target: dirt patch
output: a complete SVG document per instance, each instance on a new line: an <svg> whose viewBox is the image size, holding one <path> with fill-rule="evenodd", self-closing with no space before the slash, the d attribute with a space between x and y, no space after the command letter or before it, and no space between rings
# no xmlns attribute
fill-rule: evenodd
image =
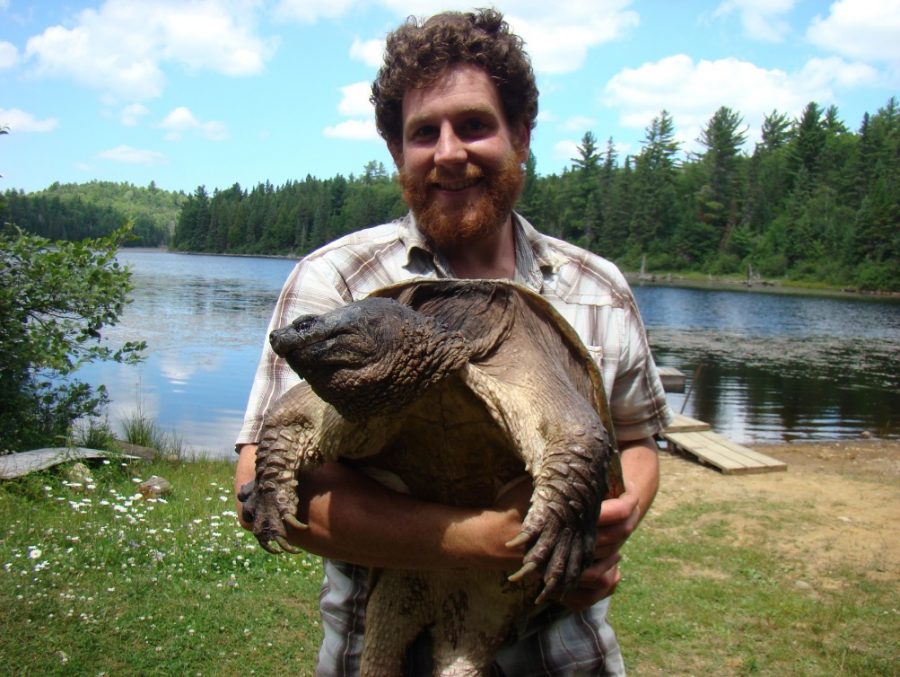
<svg viewBox="0 0 900 677"><path fill-rule="evenodd" d="M841 571L851 570L874 580L900 581L900 541L897 537L897 525L900 521L900 441L861 440L825 443L798 443L752 447L787 463L788 471L754 475L724 475L695 461L666 452L661 455L662 481L660 491L651 513L661 514L685 504L700 501L729 508L711 511L709 519L724 522L736 544L757 546L768 549L792 565L798 586L809 585L816 590L843 586Z"/></svg>

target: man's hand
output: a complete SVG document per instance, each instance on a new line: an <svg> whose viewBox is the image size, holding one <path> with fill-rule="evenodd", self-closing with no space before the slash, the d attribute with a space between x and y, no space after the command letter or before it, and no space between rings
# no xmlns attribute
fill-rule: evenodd
<svg viewBox="0 0 900 677"><path fill-rule="evenodd" d="M234 491L236 497L245 484L254 480L255 476L255 463L257 444L245 444L240 449L240 454L235 468ZM236 510L240 524L246 529L250 529L251 525L245 518L242 502L236 498Z"/></svg>
<svg viewBox="0 0 900 677"><path fill-rule="evenodd" d="M598 523L594 562L583 573L577 588L563 596L562 602L572 610L580 611L613 594L622 577L618 565L621 558L619 550L633 532L641 518L640 497L632 488L619 497L602 502Z"/></svg>
<svg viewBox="0 0 900 677"><path fill-rule="evenodd" d="M576 611L580 611L613 594L621 578L618 564L621 559L619 551L637 527L656 495L659 481L658 449L652 437L620 443L626 490L621 496L602 502L598 524L594 563L583 572L579 585L575 590L565 595L562 601L568 607Z"/></svg>

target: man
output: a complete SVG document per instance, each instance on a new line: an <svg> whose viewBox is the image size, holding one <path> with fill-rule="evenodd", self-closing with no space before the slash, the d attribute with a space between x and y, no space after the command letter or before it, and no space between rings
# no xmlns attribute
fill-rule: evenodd
<svg viewBox="0 0 900 677"><path fill-rule="evenodd" d="M606 621L608 598L620 580L618 551L650 507L658 486L658 464L653 436L667 424L669 415L635 302L622 276L612 264L578 248L542 235L512 210L523 184L523 169L537 112L537 91L531 66L520 41L493 10L470 14L444 13L421 24L411 20L388 37L385 62L372 88L377 123L396 164L411 214L402 220L349 235L305 257L288 278L274 313L270 328L282 326L303 313L319 313L363 297L376 288L415 277L510 278L544 295L576 329L600 365L620 446L627 492L602 504L594 564L584 574L579 588L529 620L498 654L495 672L511 677L525 675L624 674L616 638ZM368 567L439 568L480 567L514 570L523 555L504 546L518 532L530 494L526 487L509 495L491 509L471 510L421 502L391 490L337 462L302 477L300 519L310 524L309 531L288 533L293 543L327 558L321 606L325 636L319 656L320 675L354 675L359 668ZM264 410L298 378L265 347L251 395L245 425L237 442L236 488L253 478L257 436ZM410 674L426 674L428 657L418 650L410 651Z"/></svg>

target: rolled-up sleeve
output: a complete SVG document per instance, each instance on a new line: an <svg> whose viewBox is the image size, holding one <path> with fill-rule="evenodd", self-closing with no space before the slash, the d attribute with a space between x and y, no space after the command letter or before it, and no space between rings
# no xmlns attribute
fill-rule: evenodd
<svg viewBox="0 0 900 677"><path fill-rule="evenodd" d="M620 350L610 394L610 410L618 439L623 441L643 438L657 434L671 422L671 414L656 366L651 353L645 329L633 299L621 312L621 323L618 328L621 333Z"/></svg>
<svg viewBox="0 0 900 677"><path fill-rule="evenodd" d="M348 303L346 287L341 277L324 257L306 258L297 264L288 277L281 291L268 327L250 393L243 423L235 444L236 450L245 444L257 443L264 414L277 399L301 379L272 350L266 337L274 330L287 325L297 317L306 314L319 314Z"/></svg>

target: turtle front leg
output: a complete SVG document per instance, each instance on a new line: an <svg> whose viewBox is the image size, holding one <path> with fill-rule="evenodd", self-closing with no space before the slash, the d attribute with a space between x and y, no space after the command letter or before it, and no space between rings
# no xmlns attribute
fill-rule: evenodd
<svg viewBox="0 0 900 677"><path fill-rule="evenodd" d="M277 554L283 551L295 553L299 550L288 542L285 523L300 530L307 527L297 519L298 497L297 492L298 474L301 469L317 467L324 461L319 450L317 429L321 427L322 413L326 405L314 395L306 384L299 384L287 392L273 407L265 418L256 457L256 473L254 481L244 485L237 496L243 505L243 519L251 525L251 529L262 547L272 553Z"/></svg>
<svg viewBox="0 0 900 677"><path fill-rule="evenodd" d="M273 554L283 552L296 553L300 551L288 542L286 524L298 529L308 528L297 518L298 500L297 488L298 484L297 476L300 468L317 466L321 463L310 444L310 435L308 430L302 424L287 426L270 426L265 428L257 451L255 480L242 487L238 497L243 502L243 516L245 521L250 523L253 532L262 547Z"/></svg>
<svg viewBox="0 0 900 677"><path fill-rule="evenodd" d="M544 422L542 433L546 444L543 455L532 467L535 489L520 534L506 545L513 547L525 545L527 549L522 568L509 579L515 581L534 571L541 571L544 587L535 603L558 597L576 586L584 569L592 563L600 505L610 483L608 476L612 454L608 435L597 417L591 412L577 418Z"/></svg>

